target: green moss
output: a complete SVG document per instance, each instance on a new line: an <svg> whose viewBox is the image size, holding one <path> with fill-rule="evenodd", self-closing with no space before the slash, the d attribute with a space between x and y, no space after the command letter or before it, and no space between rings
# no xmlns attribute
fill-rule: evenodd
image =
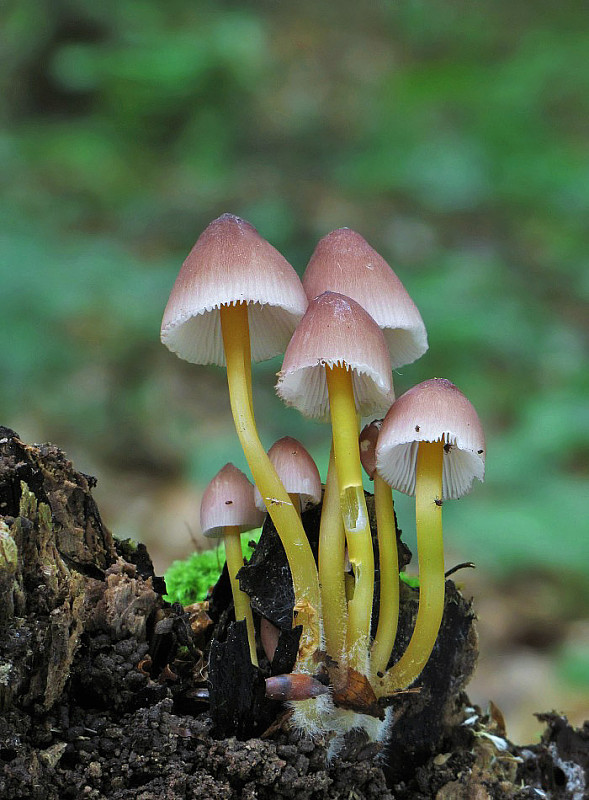
<svg viewBox="0 0 589 800"><path fill-rule="evenodd" d="M400 578L404 583L412 588L419 588L419 576L414 576L402 571L400 574Z"/></svg>
<svg viewBox="0 0 589 800"><path fill-rule="evenodd" d="M191 554L187 559L180 561L174 561L166 572L165 577L167 592L164 599L170 602L179 602L184 606L204 599L209 591L219 578L225 562L225 550L222 544L215 549ZM252 550L248 543L258 541L262 531L258 529L242 536L242 550L245 558L249 558Z"/></svg>

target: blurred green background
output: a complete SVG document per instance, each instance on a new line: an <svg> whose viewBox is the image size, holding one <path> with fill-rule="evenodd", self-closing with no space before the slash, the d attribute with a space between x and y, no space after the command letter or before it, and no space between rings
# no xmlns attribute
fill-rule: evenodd
<svg viewBox="0 0 589 800"><path fill-rule="evenodd" d="M302 272L318 238L343 224L358 230L392 265L423 313L431 350L395 375L397 394L429 376L447 376L468 395L479 412L488 436L487 481L465 499L444 506L448 561L474 560L482 574L483 596L526 596L542 647L524 639L522 647L549 650L557 662L550 680L588 684L589 539L587 478L589 442L587 343L589 172L589 31L584 3L517 0L415 0L315 3L123 0L6 0L0 13L1 292L0 419L27 440L53 440L65 449L79 468L98 476L97 498L106 521L117 534L146 540L160 570L198 544L198 502L203 486L229 458L245 469L232 429L223 371L183 364L159 344L159 325L169 291L187 251L210 220L227 210L246 217ZM257 367L254 398L265 444L287 433L301 438L325 469L329 429L306 421L274 399L273 386L279 360ZM411 501L397 501L401 526L412 539Z"/></svg>

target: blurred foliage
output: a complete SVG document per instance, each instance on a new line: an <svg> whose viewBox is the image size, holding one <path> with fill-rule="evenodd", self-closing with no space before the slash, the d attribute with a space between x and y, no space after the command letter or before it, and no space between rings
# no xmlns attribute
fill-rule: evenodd
<svg viewBox="0 0 589 800"><path fill-rule="evenodd" d="M560 677L566 684L586 689L589 685L589 646L586 641L577 642L565 645L557 655L557 667Z"/></svg>
<svg viewBox="0 0 589 800"><path fill-rule="evenodd" d="M230 422L222 372L180 363L157 340L162 311L179 266L204 225L226 209L246 217L302 271L318 237L343 224L360 231L392 264L422 311L429 332L430 352L395 376L398 393L434 374L456 381L478 409L488 435L488 479L465 500L444 507L448 543L482 565L503 571L529 563L581 571L589 561L586 515L589 438L587 343L589 164L587 141L589 113L589 35L582 3L515 0L409 0L330 4L170 0L164 4L147 0L6 0L0 12L0 149L4 178L1 198L2 373L1 420L28 438L48 439L93 455L105 471L182 477L202 487L229 458L244 469ZM324 469L329 431L306 422L272 397L277 362L273 360L256 371L256 405L265 444L289 432L306 442ZM411 502L399 498L401 526L411 529Z"/></svg>

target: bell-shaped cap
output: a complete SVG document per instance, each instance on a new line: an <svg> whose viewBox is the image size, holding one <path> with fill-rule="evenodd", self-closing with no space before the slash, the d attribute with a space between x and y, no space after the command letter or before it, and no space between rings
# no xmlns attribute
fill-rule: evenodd
<svg viewBox="0 0 589 800"><path fill-rule="evenodd" d="M346 366L353 374L353 385L357 411L364 416L382 412L390 406L394 399L390 361L383 333L369 314L354 300L335 292L325 292L310 303L286 350L276 389L277 393L285 403L295 407L306 416L327 420L329 416L329 401L325 373L325 366Z"/></svg>
<svg viewBox="0 0 589 800"><path fill-rule="evenodd" d="M252 361L261 361L282 353L307 307L307 299L298 275L288 261L245 220L230 214L224 214L208 225L197 241L183 264L173 288L164 313L161 331L161 341L181 358L192 363L226 365L220 322L220 305L248 304Z"/></svg>
<svg viewBox="0 0 589 800"><path fill-rule="evenodd" d="M388 412L383 422L377 445L377 469L382 478L394 488L410 495L415 494L416 462L419 442L444 441L442 499L459 498L470 490L474 477L483 482L485 467L485 441L482 426L473 406L454 384L445 379L433 378L417 385L398 398Z"/></svg>
<svg viewBox="0 0 589 800"><path fill-rule="evenodd" d="M265 515L257 509L254 500L253 486L244 474L232 464L228 462L210 482L203 493L200 510L200 521L202 533L208 537L217 537L222 536L225 528L231 526L238 527L240 533L260 527L263 523Z"/></svg>
<svg viewBox="0 0 589 800"><path fill-rule="evenodd" d="M333 231L319 241L303 276L303 285L309 301L326 291L338 292L351 298L361 305L374 319L383 331L388 348L393 369L412 362L421 356L428 348L427 333L419 311L400 280L385 260L368 243L360 234L348 228L342 228Z"/></svg>
<svg viewBox="0 0 589 800"><path fill-rule="evenodd" d="M298 494L302 512L320 503L322 494L322 487L319 472L313 458L299 441L291 437L286 436L274 443L268 452L268 456L288 494ZM266 504L257 487L254 488L254 495L256 506L262 510L266 510Z"/></svg>
<svg viewBox="0 0 589 800"><path fill-rule="evenodd" d="M383 419L375 420L363 427L359 437L359 444L360 458L362 465L370 480L374 480L374 475L376 471L376 446L383 421Z"/></svg>

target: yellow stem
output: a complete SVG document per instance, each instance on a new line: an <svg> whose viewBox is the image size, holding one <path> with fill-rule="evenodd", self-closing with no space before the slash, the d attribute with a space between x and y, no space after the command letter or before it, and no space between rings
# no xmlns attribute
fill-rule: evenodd
<svg viewBox="0 0 589 800"><path fill-rule="evenodd" d="M354 568L355 580L354 594L348 605L347 651L349 655L349 665L363 674L367 674L371 618L374 584L374 556L368 515L362 482L362 471L359 453L358 429L351 371L344 366L325 367L329 396L336 470L338 482L340 505L347 542L349 559Z"/></svg>
<svg viewBox="0 0 589 800"><path fill-rule="evenodd" d="M376 693L386 695L405 688L412 684L422 671L432 652L439 630L444 608L445 582L441 508L443 459L443 441L419 443L417 459L416 482L416 519L419 568L419 605L416 623L409 645L401 658L386 674Z"/></svg>
<svg viewBox="0 0 589 800"><path fill-rule="evenodd" d="M243 565L243 558L241 546L239 526L225 526L223 534L227 565L231 586L234 604L236 622L245 619L247 627L248 639L252 664L258 667L253 619L249 596L240 589L237 574Z"/></svg>
<svg viewBox="0 0 589 800"><path fill-rule="evenodd" d="M307 662L310 667L312 655L321 644L320 625L321 616L319 587L316 564L299 516L281 482L259 439L251 405L247 374L251 369L251 365L245 363L244 354L249 353L249 330L246 304L232 306L221 306L220 313L226 360L230 400L236 430L255 482L262 496L283 545L291 571L295 598L295 624L302 624L303 630L299 647L299 662Z"/></svg>
<svg viewBox="0 0 589 800"><path fill-rule="evenodd" d="M252 389L251 349L251 345L249 333L249 320L247 318L248 334L243 344L243 366L247 387L247 391L252 417L254 416L253 394ZM245 305L245 306L247 315L247 305Z"/></svg>
<svg viewBox="0 0 589 800"><path fill-rule="evenodd" d="M301 516L302 510L301 505L300 494L295 492L289 492L289 497L299 517Z"/></svg>
<svg viewBox="0 0 589 800"><path fill-rule="evenodd" d="M379 564L380 584L378 625L371 655L371 667L374 675L386 670L396 636L399 610L399 576L397 542L392 491L391 487L375 472L374 479L374 490L379 551Z"/></svg>
<svg viewBox="0 0 589 800"><path fill-rule="evenodd" d="M345 544L345 537L340 509L338 487L333 448L332 444L322 506L319 539L319 559L318 564L326 651L333 659L340 661L344 655L347 624L347 607L344 576Z"/></svg>
<svg viewBox="0 0 589 800"><path fill-rule="evenodd" d="M354 575L349 572L345 572L344 576L345 594L347 602L351 601L353 597L354 593L355 584Z"/></svg>

